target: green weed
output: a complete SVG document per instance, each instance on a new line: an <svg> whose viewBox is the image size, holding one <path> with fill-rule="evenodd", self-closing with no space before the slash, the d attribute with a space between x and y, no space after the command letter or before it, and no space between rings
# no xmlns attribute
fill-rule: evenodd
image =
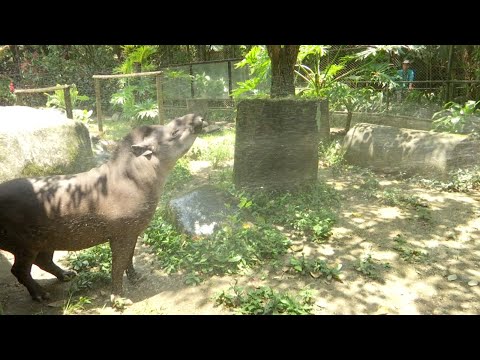
<svg viewBox="0 0 480 360"><path fill-rule="evenodd" d="M275 315L279 314L292 315L302 315L311 314L313 306L313 291L307 288L298 293L295 297L287 293L280 293L275 291L269 287L262 287L258 289L246 290L238 286L234 286L227 292L223 291L216 297L215 301L216 305L223 305L229 308L235 309L237 314L260 315Z"/></svg>

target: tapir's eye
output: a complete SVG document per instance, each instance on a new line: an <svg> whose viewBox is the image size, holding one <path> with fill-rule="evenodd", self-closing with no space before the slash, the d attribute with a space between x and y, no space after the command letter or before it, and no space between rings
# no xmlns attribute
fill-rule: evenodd
<svg viewBox="0 0 480 360"><path fill-rule="evenodd" d="M172 137L176 137L178 135L179 131L178 129L176 130L174 130L171 135Z"/></svg>

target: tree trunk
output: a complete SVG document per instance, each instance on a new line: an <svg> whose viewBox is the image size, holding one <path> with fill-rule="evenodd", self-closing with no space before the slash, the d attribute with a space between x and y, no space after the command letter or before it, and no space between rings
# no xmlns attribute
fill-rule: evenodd
<svg viewBox="0 0 480 360"><path fill-rule="evenodd" d="M196 45L197 51L197 59L200 61L205 61L207 60L206 56L207 57L206 45Z"/></svg>
<svg viewBox="0 0 480 360"><path fill-rule="evenodd" d="M169 65L173 63L172 59L171 48L173 46L169 45L166 45L167 62L168 66Z"/></svg>
<svg viewBox="0 0 480 360"><path fill-rule="evenodd" d="M70 45L64 45L62 46L63 50L63 57L65 60L69 60L70 58Z"/></svg>
<svg viewBox="0 0 480 360"><path fill-rule="evenodd" d="M449 45L448 61L447 68L447 85L445 95L445 102L446 102L450 101L451 95L451 86L450 81L452 77L451 75L453 58L454 50L455 45Z"/></svg>
<svg viewBox="0 0 480 360"><path fill-rule="evenodd" d="M14 63L16 64L18 70L18 74L21 74L20 60L20 56L18 46L16 45L9 45L11 53L12 53Z"/></svg>
<svg viewBox="0 0 480 360"><path fill-rule="evenodd" d="M192 58L191 54L190 47L189 45L186 45L186 49L188 58L188 62L192 62Z"/></svg>
<svg viewBox="0 0 480 360"><path fill-rule="evenodd" d="M266 46L271 62L272 75L271 92L270 96L273 98L280 97L285 97L291 95L295 95L294 76L294 66L295 66L300 45L268 45Z"/></svg>
<svg viewBox="0 0 480 360"><path fill-rule="evenodd" d="M351 126L352 117L353 113L350 111L347 112L347 117L345 129L345 132L348 132Z"/></svg>
<svg viewBox="0 0 480 360"><path fill-rule="evenodd" d="M117 56L118 61L122 61L123 59L122 49L120 45L112 45L113 51L116 56Z"/></svg>

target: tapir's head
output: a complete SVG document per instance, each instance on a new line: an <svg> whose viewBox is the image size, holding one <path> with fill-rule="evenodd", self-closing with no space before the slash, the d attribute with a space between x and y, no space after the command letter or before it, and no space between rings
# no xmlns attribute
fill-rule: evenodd
<svg viewBox="0 0 480 360"><path fill-rule="evenodd" d="M193 114L188 114L175 119L165 125L158 125L143 127L141 137L135 136L131 145L132 151L136 156L144 156L148 158L155 157L162 161L173 163L186 153L193 144L197 136L207 124L200 115Z"/></svg>

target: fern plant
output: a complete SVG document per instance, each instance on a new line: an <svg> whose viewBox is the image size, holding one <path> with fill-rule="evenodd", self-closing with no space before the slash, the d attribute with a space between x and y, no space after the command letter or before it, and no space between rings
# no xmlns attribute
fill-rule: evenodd
<svg viewBox="0 0 480 360"><path fill-rule="evenodd" d="M135 126L154 121L158 115L158 106L156 102L156 89L154 83L151 78L127 78L119 80L119 91L113 94L109 102L116 107L122 109L122 118L127 119ZM122 48L126 54L126 58L122 64L113 70L114 72L124 74L133 73L137 71L143 72L154 70L153 60L152 57L157 51L157 47L150 45L137 46L127 45ZM135 68L137 63L140 68Z"/></svg>
<svg viewBox="0 0 480 360"><path fill-rule="evenodd" d="M55 90L53 94L44 93L47 97L47 101L46 106L49 107L60 108L65 110L66 108L64 94L64 90ZM89 97L85 95L80 95L77 88L74 83L70 88L70 95L73 109L75 108L78 102L87 101L89 100ZM57 84L56 86L62 86Z"/></svg>
<svg viewBox="0 0 480 360"><path fill-rule="evenodd" d="M265 46L253 46L247 54L244 59L235 65L236 69L248 66L249 69L250 79L243 82L238 82L237 87L232 93L235 99L246 95L263 96L268 96L268 87L262 85L269 84L269 80L271 75L271 62Z"/></svg>
<svg viewBox="0 0 480 360"><path fill-rule="evenodd" d="M444 109L432 115L432 126L435 131L444 131L454 133L465 133L468 124L469 126L472 133L477 127L477 132L480 127L480 122L477 116L480 116L480 110L478 108L480 101L469 100L462 105L454 102L449 102L444 105Z"/></svg>

